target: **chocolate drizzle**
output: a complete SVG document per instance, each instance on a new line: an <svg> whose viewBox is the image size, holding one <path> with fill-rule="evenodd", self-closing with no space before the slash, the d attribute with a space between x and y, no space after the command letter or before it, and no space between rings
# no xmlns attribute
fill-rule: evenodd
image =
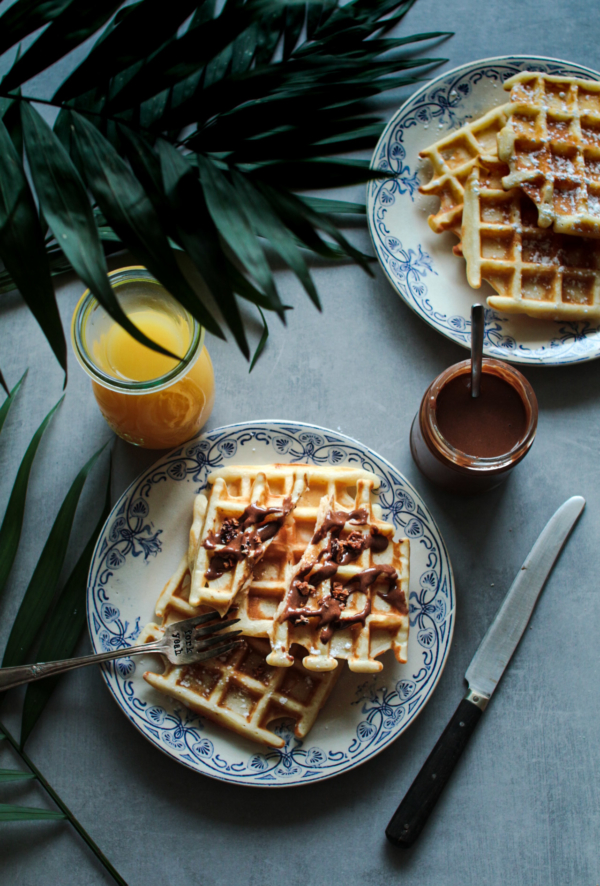
<svg viewBox="0 0 600 886"><path fill-rule="evenodd" d="M280 507L265 508L256 504L250 504L238 518L226 518L218 532L210 531L203 544L207 551L214 551L205 574L206 581L212 581L233 568L237 562L247 558L258 559L264 551L263 544L274 537L281 528L286 517L291 511L293 506L290 498L286 497Z"/></svg>
<svg viewBox="0 0 600 886"><path fill-rule="evenodd" d="M341 511L329 511L321 527L313 536L312 543L316 544L330 532L329 544L319 555L317 559L301 568L293 580L281 620L290 620L293 624L310 623L309 619L318 619L317 627L322 629L320 636L323 643L330 641L334 630L358 623L364 624L371 611L372 603L368 590L380 577L385 577L387 592L378 589L376 593L405 615L407 611L404 591L398 586L398 574L393 566L382 564L371 567L355 575L345 583L333 580L339 566L355 561L367 548L378 554L386 550L390 540L375 527L371 527L369 533L352 530L345 539L339 538L346 523L365 525L368 521L368 513L364 508L349 513ZM332 579L331 593L324 597L317 608L307 607L308 599L315 594L319 585L326 579ZM352 614L343 614L350 595L356 592L367 594L367 599L362 610Z"/></svg>
<svg viewBox="0 0 600 886"><path fill-rule="evenodd" d="M334 534L340 534L346 522L351 522L357 525L365 525L368 521L368 514L365 508L361 508L348 513L344 511L329 511L321 527L314 535L312 540L312 544L316 544L324 538L330 530Z"/></svg>

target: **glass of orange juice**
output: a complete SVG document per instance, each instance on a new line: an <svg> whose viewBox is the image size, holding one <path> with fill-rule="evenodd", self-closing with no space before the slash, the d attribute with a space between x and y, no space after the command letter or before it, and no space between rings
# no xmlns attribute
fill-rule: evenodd
<svg viewBox="0 0 600 886"><path fill-rule="evenodd" d="M109 274L111 285L123 310L135 325L152 340L179 356L178 360L163 355L139 343L114 321L88 290L82 296L73 315L71 334L74 351L80 364L92 380L92 388L101 412L110 427L123 439L137 446L154 449L174 447L193 437L207 421L214 403L214 375L211 360L204 343L204 329L164 288L144 267L125 267Z"/></svg>

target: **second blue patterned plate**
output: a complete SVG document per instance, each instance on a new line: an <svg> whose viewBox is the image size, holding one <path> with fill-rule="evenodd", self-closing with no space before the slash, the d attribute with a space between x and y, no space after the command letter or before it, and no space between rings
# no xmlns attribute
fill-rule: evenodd
<svg viewBox="0 0 600 886"><path fill-rule="evenodd" d="M470 346L470 305L494 293L486 281L479 290L470 289L466 279L465 263L451 252L456 239L450 232L438 236L428 227L427 216L438 209L439 198L418 194L418 187L429 180L430 174L418 155L421 150L473 119L510 99L502 85L506 79L523 70L531 70L598 80L600 73L574 63L534 56L508 56L476 61L455 69L425 84L404 104L389 122L374 152L372 167L396 172L396 178L370 182L368 187L367 212L371 235L378 258L389 281L410 308L442 334L465 347ZM564 365L596 359L600 356L600 328L595 321L572 322L535 320L524 315L505 315L486 309L484 352L487 356L519 364L540 365Z"/></svg>
<svg viewBox="0 0 600 886"><path fill-rule="evenodd" d="M277 787L316 782L356 767L384 749L412 723L432 694L448 657L454 625L455 594L452 570L446 548L427 506L405 478L381 456L344 435L311 425L279 421L259 421L214 429L160 459L128 488L116 504L100 536L92 560L88 584L88 623L93 649L98 652L132 646L146 622L154 620L153 610L158 594L176 568L187 546L193 499L206 485L209 472L226 464L308 463L318 465L359 465L382 478L378 498L385 519L396 526L396 536L411 539L409 604L411 622L407 664L399 665L389 651L383 656L384 670L373 676L353 674L342 661L343 674L308 737L301 742L285 724L278 730L286 742L283 749L275 750L256 745L202 718L150 687L143 679L144 670L161 668L153 657L123 658L104 667L104 678L119 707L148 740L177 761L205 775L239 784Z"/></svg>

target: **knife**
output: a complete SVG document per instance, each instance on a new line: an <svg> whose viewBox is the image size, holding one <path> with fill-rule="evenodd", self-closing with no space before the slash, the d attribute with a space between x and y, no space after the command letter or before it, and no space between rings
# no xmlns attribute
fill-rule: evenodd
<svg viewBox="0 0 600 886"><path fill-rule="evenodd" d="M410 847L417 839L486 707L526 628L538 598L560 552L585 505L585 498L574 495L558 509L544 528L523 564L468 668L465 677L469 688L443 733L388 824L385 835L396 847Z"/></svg>

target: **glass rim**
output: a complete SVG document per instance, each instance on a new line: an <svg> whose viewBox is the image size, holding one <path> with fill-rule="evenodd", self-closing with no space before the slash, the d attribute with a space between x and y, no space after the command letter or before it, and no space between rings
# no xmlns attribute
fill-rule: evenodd
<svg viewBox="0 0 600 886"><path fill-rule="evenodd" d="M205 329L184 306L180 305L190 324L192 332L190 344L185 354L173 368L166 373L154 379L142 381L120 379L108 374L95 363L85 344L84 337L85 326L93 308L97 306L102 307L88 287L84 292L78 302L73 315L71 326L71 341L76 358L83 369L93 381L105 388L127 394L142 394L160 391L174 383L192 367L202 350L204 343ZM107 273L111 286L115 289L126 282L147 281L163 286L144 266L127 266Z"/></svg>
<svg viewBox="0 0 600 886"><path fill-rule="evenodd" d="M538 415L538 407L536 395L529 381L519 371L509 364L492 358L483 358L482 366L502 378L513 386L519 395L526 409L527 427L522 437L509 451L498 456L484 457L472 455L456 448L443 436L437 423L436 408L438 395L444 386L451 380L470 371L470 359L454 364L446 369L431 383L422 401L421 408L428 432L423 436L430 449L435 446L434 454L442 458L455 469L461 472L472 473L499 473L517 464L525 455L532 445L536 435Z"/></svg>

